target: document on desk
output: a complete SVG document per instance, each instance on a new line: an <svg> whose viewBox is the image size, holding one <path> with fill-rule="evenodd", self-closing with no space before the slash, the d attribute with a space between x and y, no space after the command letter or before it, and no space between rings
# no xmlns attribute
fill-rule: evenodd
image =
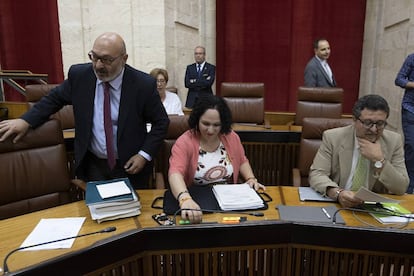
<svg viewBox="0 0 414 276"><path fill-rule="evenodd" d="M34 229L25 240L20 247L23 247L47 242L61 239L78 235L81 227L85 220L85 217L70 217L68 218L59 218L41 219ZM26 251L33 250L58 249L65 248L71 248L75 239L70 239L62 241L48 244L40 246L36 246L31 248L25 249Z"/></svg>
<svg viewBox="0 0 414 276"><path fill-rule="evenodd" d="M299 187L298 191L299 193L299 197L301 201L315 201L330 202L334 202L335 200L328 197L326 197L314 190L313 188L309 187Z"/></svg>
<svg viewBox="0 0 414 276"><path fill-rule="evenodd" d="M398 203L401 201L385 197L371 191L364 187L361 187L354 196L366 202L371 202L390 203Z"/></svg>
<svg viewBox="0 0 414 276"><path fill-rule="evenodd" d="M213 186L213 192L221 209L225 211L236 210L259 209L264 207L264 203L262 198L258 195L256 191L250 187L246 182L242 184L218 184Z"/></svg>

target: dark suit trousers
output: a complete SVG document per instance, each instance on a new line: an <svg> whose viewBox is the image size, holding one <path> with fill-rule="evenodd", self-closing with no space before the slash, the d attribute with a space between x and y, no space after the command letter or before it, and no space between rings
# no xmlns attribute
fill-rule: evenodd
<svg viewBox="0 0 414 276"><path fill-rule="evenodd" d="M185 107L189 108L193 108L194 104L198 99L198 98L203 97L203 96L212 94L211 92L204 90L197 91L191 90L190 92L189 90L187 97Z"/></svg>
<svg viewBox="0 0 414 276"><path fill-rule="evenodd" d="M128 177L134 189L149 189L149 181L151 174L146 173L139 173L135 175L130 175L126 173L122 163L121 165L118 159L113 170L110 169L108 165L107 159L102 159L97 157L92 153L88 151L85 156L84 160L77 171L77 177L85 181L92 181L107 180L119 178L123 178Z"/></svg>

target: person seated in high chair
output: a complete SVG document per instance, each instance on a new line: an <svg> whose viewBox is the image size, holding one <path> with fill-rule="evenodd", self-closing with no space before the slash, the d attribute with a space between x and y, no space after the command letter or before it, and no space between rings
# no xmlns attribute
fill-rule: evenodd
<svg viewBox="0 0 414 276"><path fill-rule="evenodd" d="M353 125L327 130L323 133L322 142L310 168L309 179L310 186L320 193L336 200L344 207L356 207L364 202L354 195L360 188L364 187L377 193L387 193L401 195L407 190L409 179L404 160L404 149L401 135L392 131L385 129L389 112L389 107L387 101L379 95L370 94L362 97L356 102L353 108Z"/></svg>
<svg viewBox="0 0 414 276"><path fill-rule="evenodd" d="M193 223L199 223L202 219L202 212L200 206L194 201L189 193L187 188L192 185L209 185L219 183L239 183L239 173L242 177L254 190L265 189L264 185L260 184L254 175L238 135L231 129L232 119L231 112L224 100L220 97L212 95L206 95L197 99L189 118L189 125L190 129L184 133L178 138L173 147L170 159L169 176L169 181L172 193L179 203L181 209L192 209L190 210L181 210L181 217Z"/></svg>

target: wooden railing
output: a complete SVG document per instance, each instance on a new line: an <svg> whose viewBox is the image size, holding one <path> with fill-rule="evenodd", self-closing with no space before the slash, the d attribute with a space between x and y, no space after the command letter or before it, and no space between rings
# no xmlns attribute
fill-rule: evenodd
<svg viewBox="0 0 414 276"><path fill-rule="evenodd" d="M8 84L8 85L21 94L25 96L25 88L19 84L16 80L22 80L27 81L29 80L37 82L41 84L46 84L48 79L48 74L37 74L27 70L0 70L0 101L5 101L4 92L4 83Z"/></svg>

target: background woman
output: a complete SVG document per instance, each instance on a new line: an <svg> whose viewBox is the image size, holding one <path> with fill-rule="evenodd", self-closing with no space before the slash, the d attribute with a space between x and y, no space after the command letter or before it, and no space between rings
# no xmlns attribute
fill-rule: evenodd
<svg viewBox="0 0 414 276"><path fill-rule="evenodd" d="M177 94L166 90L167 85L168 81L168 72L164 69L158 68L154 68L149 74L157 80L157 89L161 98L161 100L168 115L184 115L181 102Z"/></svg>

